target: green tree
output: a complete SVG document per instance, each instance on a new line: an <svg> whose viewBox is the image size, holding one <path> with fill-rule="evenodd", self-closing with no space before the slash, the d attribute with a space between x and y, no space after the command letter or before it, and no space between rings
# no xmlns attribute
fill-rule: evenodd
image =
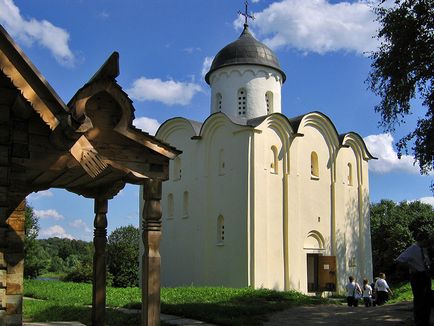
<svg viewBox="0 0 434 326"><path fill-rule="evenodd" d="M414 237L417 232L423 232L426 238L430 239L432 248L434 248L434 235L432 231L434 228L434 211L432 206L418 201L412 202L408 202L404 201L398 204L390 200L382 200L381 203L371 204L371 234L374 275L378 275L379 271L390 275L387 277L395 281L404 279L406 275L397 270L394 260L402 251L414 242Z"/></svg>
<svg viewBox="0 0 434 326"><path fill-rule="evenodd" d="M39 228L38 219L34 213L33 209L34 208L26 203L25 210L25 242L28 241L34 241L37 237L39 232Z"/></svg>
<svg viewBox="0 0 434 326"><path fill-rule="evenodd" d="M399 140L397 144L399 157L403 151L407 152L410 144L415 159L418 163L422 174L427 174L434 169L434 0L395 0L394 5L390 7L385 0L381 0L379 6L375 8L380 27L377 36L381 43L379 49L371 54L371 70L368 80L370 89L381 98L381 103L374 109L381 114L381 124L386 131L394 132L396 127L405 121L406 116L415 112L420 115L411 100L418 97L422 100L422 104L427 110L422 118L418 119L415 129ZM434 192L434 185L431 185Z"/></svg>
<svg viewBox="0 0 434 326"><path fill-rule="evenodd" d="M120 287L138 286L139 252L139 229L131 225L115 229L109 236L107 245L108 259L108 270L113 276L113 286Z"/></svg>
<svg viewBox="0 0 434 326"><path fill-rule="evenodd" d="M49 258L50 258L40 245L38 242L37 238L39 230L38 220L34 213L33 208L26 203L25 214L25 221L24 226L25 226L24 249L25 256L24 271L24 276L28 278L35 278L41 274L49 264Z"/></svg>

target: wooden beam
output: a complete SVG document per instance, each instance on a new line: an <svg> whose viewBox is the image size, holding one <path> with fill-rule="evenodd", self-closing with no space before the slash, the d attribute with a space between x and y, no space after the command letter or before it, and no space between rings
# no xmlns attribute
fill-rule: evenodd
<svg viewBox="0 0 434 326"><path fill-rule="evenodd" d="M161 201L162 185L161 180L155 179L147 179L144 184L143 198L144 200L144 206L141 217L142 227L143 231L142 236L144 247L144 253L142 257L142 264L143 268L142 275L142 315L141 326L160 326L160 273L161 259L159 250L161 235L161 221L162 213L160 201Z"/></svg>
<svg viewBox="0 0 434 326"><path fill-rule="evenodd" d="M92 313L92 326L105 326L105 321L106 290L106 259L107 227L107 219L106 217L108 205L108 200L106 199L96 198L95 201L94 240L93 239L95 249L93 261L93 280Z"/></svg>

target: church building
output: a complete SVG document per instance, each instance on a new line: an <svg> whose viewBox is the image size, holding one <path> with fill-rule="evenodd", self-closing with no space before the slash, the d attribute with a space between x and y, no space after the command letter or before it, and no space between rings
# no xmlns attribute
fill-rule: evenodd
<svg viewBox="0 0 434 326"><path fill-rule="evenodd" d="M281 113L281 89L286 77L274 52L252 36L246 21L243 31L238 39L223 48L215 57L205 79L211 88L210 115L203 123L180 117L170 119L163 123L156 134L157 138L181 150L182 154L170 162L170 179L163 183L162 205L163 211L161 254L162 259L161 274L162 286L180 286L184 285L268 288L279 290L295 290L305 293L342 292L350 274L360 282L364 276L372 280L372 268L369 205L368 161L372 158L362 138L355 132L339 134L331 120L322 112L313 112L290 118Z"/></svg>

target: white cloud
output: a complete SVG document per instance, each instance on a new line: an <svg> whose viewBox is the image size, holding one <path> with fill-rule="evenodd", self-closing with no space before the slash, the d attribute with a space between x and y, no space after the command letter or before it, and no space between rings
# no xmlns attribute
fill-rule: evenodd
<svg viewBox="0 0 434 326"><path fill-rule="evenodd" d="M287 47L292 47L304 52L312 52L321 54L340 50L359 53L365 53L376 49L378 45L377 39L373 38L379 25L374 21L375 15L372 11L368 1L360 0L353 2L346 2L332 3L327 0L283 0L271 4L261 12L255 13L255 20L250 24L258 30L260 34L266 37L263 41L272 48ZM234 23L235 27L241 28L244 18L240 17Z"/></svg>
<svg viewBox="0 0 434 326"><path fill-rule="evenodd" d="M202 69L201 73L202 77L206 77L205 76L208 72L210 69L212 62L214 59L214 57L205 57L203 62Z"/></svg>
<svg viewBox="0 0 434 326"><path fill-rule="evenodd" d="M40 191L33 193L32 193L26 197L30 200L38 200L36 199L52 197L55 195L49 190L42 190L44 191Z"/></svg>
<svg viewBox="0 0 434 326"><path fill-rule="evenodd" d="M188 105L191 101L194 95L202 90L200 85L193 83L187 83L170 80L164 81L160 79L149 79L145 77L141 77L134 81L132 87L126 91L132 99L140 101L158 101L168 105L173 105L177 104L182 105Z"/></svg>
<svg viewBox="0 0 434 326"><path fill-rule="evenodd" d="M71 222L68 224L72 227L80 229L87 233L91 233L91 230L87 224L81 219L76 219Z"/></svg>
<svg viewBox="0 0 434 326"><path fill-rule="evenodd" d="M189 54L191 54L195 52L201 52L201 48L199 47L187 47L189 48L184 48L183 51Z"/></svg>
<svg viewBox="0 0 434 326"><path fill-rule="evenodd" d="M160 125L160 123L156 120L151 118L145 117L140 117L135 119L134 118L133 125L136 127L144 131L149 133L151 135L155 135L155 134L158 129Z"/></svg>
<svg viewBox="0 0 434 326"><path fill-rule="evenodd" d="M418 200L423 203L428 204L434 207L434 196L429 196L431 197L423 197Z"/></svg>
<svg viewBox="0 0 434 326"><path fill-rule="evenodd" d="M46 229L42 229L39 233L39 238L49 238L53 237L64 238L73 240L74 238L73 236L67 233L66 232L61 226L57 225L54 225Z"/></svg>
<svg viewBox="0 0 434 326"><path fill-rule="evenodd" d="M34 212L35 216L40 219L46 219L63 220L64 218L64 216L60 214L55 210L54 209L42 210L36 210L35 208Z"/></svg>
<svg viewBox="0 0 434 326"><path fill-rule="evenodd" d="M54 25L46 20L26 19L22 17L19 8L14 4L13 0L0 0L0 21L12 36L29 46L36 42L50 50L57 61L61 64L68 66L73 65L75 59L73 54L68 45L69 35L67 31Z"/></svg>
<svg viewBox="0 0 434 326"><path fill-rule="evenodd" d="M108 19L109 17L110 19L110 14L106 11L105 10L101 11L98 15L98 17L104 20Z"/></svg>
<svg viewBox="0 0 434 326"><path fill-rule="evenodd" d="M400 172L413 173L419 173L419 169L418 166L413 164L414 160L412 156L406 155L402 155L401 159L398 159L397 153L393 146L393 137L388 132L387 134L371 135L364 138L364 140L368 149L373 156L378 158L378 160L371 160L369 163L369 169L378 173Z"/></svg>

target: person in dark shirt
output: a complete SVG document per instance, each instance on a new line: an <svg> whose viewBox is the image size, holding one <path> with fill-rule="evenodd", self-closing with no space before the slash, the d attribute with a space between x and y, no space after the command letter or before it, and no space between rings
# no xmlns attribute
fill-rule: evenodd
<svg viewBox="0 0 434 326"><path fill-rule="evenodd" d="M430 322L431 302L432 298L431 289L430 264L430 260L428 256L427 246L430 238L420 232L415 236L416 242L401 253L396 260L398 262L407 264L410 270L410 280L413 296L413 309L414 321L416 326L428 326Z"/></svg>

